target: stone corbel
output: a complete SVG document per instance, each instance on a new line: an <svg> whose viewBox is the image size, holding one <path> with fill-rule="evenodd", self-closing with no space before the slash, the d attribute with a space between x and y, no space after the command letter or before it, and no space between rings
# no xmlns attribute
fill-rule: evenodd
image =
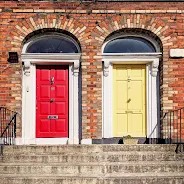
<svg viewBox="0 0 184 184"><path fill-rule="evenodd" d="M104 75L106 78L109 74L109 70L110 62L108 61L104 61Z"/></svg>
<svg viewBox="0 0 184 184"><path fill-rule="evenodd" d="M159 60L158 58L158 60L154 60L152 63L152 69L151 72L152 70L151 75L154 77L156 77L158 72Z"/></svg>
<svg viewBox="0 0 184 184"><path fill-rule="evenodd" d="M78 76L79 72L80 62L79 61L75 61L73 67L73 72L74 76Z"/></svg>
<svg viewBox="0 0 184 184"><path fill-rule="evenodd" d="M26 76L30 76L30 68L31 64L30 61L24 61L24 73Z"/></svg>

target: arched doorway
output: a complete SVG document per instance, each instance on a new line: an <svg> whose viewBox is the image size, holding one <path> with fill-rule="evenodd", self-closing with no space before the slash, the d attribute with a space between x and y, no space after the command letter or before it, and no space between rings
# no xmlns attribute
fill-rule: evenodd
<svg viewBox="0 0 184 184"><path fill-rule="evenodd" d="M23 47L21 58L23 66L22 103L22 138L19 144L79 144L79 128L78 95L78 77L80 62L81 51L79 46L75 39L64 34L51 32L38 36L34 36L27 40Z"/></svg>
<svg viewBox="0 0 184 184"><path fill-rule="evenodd" d="M121 34L120 33L109 37L103 45L102 55L104 64L103 71L103 138L121 137L129 135L133 137L139 137L158 138L160 118L159 113L159 82L158 73L159 59L162 54L158 43L149 36L137 33L131 33Z"/></svg>

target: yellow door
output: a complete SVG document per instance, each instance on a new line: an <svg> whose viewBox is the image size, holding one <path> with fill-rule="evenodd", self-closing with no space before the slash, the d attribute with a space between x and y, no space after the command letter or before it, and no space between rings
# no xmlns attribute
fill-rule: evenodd
<svg viewBox="0 0 184 184"><path fill-rule="evenodd" d="M116 137L120 137L128 135L130 135L134 137L145 137L146 135L146 102L145 85L146 79L145 81L145 76L146 70L145 65L114 65L113 70L113 126L113 136Z"/></svg>

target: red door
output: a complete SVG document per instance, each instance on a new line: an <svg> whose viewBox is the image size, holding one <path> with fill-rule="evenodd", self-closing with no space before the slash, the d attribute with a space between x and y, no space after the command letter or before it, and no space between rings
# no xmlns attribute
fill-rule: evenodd
<svg viewBox="0 0 184 184"><path fill-rule="evenodd" d="M36 88L37 86L36 93L36 137L39 138L51 138L68 137L68 67L64 66L38 66L36 70Z"/></svg>

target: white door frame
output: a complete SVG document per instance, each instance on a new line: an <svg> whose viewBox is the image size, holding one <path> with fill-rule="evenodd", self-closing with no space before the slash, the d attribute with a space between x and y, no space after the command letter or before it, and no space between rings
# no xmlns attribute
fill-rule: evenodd
<svg viewBox="0 0 184 184"><path fill-rule="evenodd" d="M157 73L158 73L159 59L161 55L161 53L140 53L132 54L134 53L126 54L118 54L114 53L116 54L103 54L102 57L102 61L104 62L103 73L103 88L102 92L103 106L102 111L103 109L102 137L105 138L112 138L113 136L113 80L113 64L145 64L146 66L146 100L147 132L147 137L150 138L158 138L159 134L159 125L160 119L158 106L160 98L159 100L158 88L159 89L159 81Z"/></svg>
<svg viewBox="0 0 184 184"><path fill-rule="evenodd" d="M22 77L22 138L16 138L16 144L79 144L79 117L78 102L78 78L81 54L28 54L24 53L20 56L23 64ZM36 65L69 65L69 138L36 138Z"/></svg>

